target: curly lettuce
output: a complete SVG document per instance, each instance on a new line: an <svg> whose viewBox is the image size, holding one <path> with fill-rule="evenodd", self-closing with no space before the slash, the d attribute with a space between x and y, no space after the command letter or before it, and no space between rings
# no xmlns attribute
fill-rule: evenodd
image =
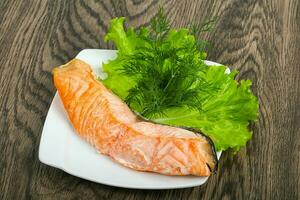
<svg viewBox="0 0 300 200"><path fill-rule="evenodd" d="M158 62L162 67L160 72L165 74L165 71L182 65L177 64L178 60L181 62L191 63L199 68L198 72L194 73L198 78L189 80L191 76L187 75L184 81L180 80L180 84L185 84L187 90L193 91L194 93L174 96L175 100L184 102L185 95L192 95L198 99L201 106L193 108L187 104L186 106L181 103L168 105L168 107L163 107L163 112L156 112L146 117L156 122L169 125L185 126L196 128L200 130L206 135L210 137L214 143L216 150L225 150L231 148L237 150L245 146L247 141L251 139L252 133L248 128L249 122L257 120L258 111L258 101L251 91L251 80L246 80L236 81L235 78L237 71L233 71L229 74L225 73L226 66L209 66L204 63L206 53L202 51L198 51L193 48L198 45L195 37L189 33L189 29L183 29L177 30L171 29L164 32L164 36L158 39L153 39L152 30L147 28L142 28L136 31L132 28L124 30L124 18L116 18L111 21L111 25L105 38L106 41L113 41L118 50L118 54L117 58L104 65L103 70L108 74L108 78L101 81L123 100L127 101L131 91L143 93L141 90L133 90L140 84L141 76L147 76L144 70L149 63L151 68L151 62ZM149 95L139 95L138 101L128 105L134 110L143 115L143 110L145 105L149 105ZM148 55L152 55L152 51L156 51L159 47L159 54L168 54L170 57L164 57L160 60L155 59L146 63L141 56L134 55L146 55L145 59L149 59ZM127 61L129 60L135 64L133 73L129 75L124 72L124 68L131 67ZM153 82L147 82L145 88L151 84L161 83L161 79L166 78L158 74ZM199 86L195 82L201 82L206 84L199 85L202 88L195 90ZM154 99L150 103L157 103ZM154 90L153 94L154 98L156 94ZM176 57L175 61L170 58ZM187 47L192 51L187 51ZM174 91L183 91L174 89Z"/></svg>

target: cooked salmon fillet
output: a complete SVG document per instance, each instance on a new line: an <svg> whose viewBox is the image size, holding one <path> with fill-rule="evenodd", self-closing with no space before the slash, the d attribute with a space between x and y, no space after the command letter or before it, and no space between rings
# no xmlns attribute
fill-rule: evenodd
<svg viewBox="0 0 300 200"><path fill-rule="evenodd" d="M185 175L208 176L216 170L217 161L215 151L210 139L205 136L183 128L169 126L152 123L142 119L132 112L129 108L120 98L115 95L100 82L96 80L96 77L88 64L78 59L73 59L72 61L53 70L54 82L70 120L79 135L90 143L101 153L109 156L119 163L127 167L137 170L155 172L167 175Z"/></svg>

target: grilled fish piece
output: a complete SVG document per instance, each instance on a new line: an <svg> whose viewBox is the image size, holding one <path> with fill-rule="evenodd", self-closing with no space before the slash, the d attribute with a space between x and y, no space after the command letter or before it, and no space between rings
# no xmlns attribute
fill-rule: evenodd
<svg viewBox="0 0 300 200"><path fill-rule="evenodd" d="M100 82L96 80L96 77L88 64L78 59L73 59L69 63L53 69L54 83L70 120L77 133L96 148L101 153L109 156L117 162L125 166L136 170L154 172L169 175L184 175L209 176L216 170L217 160L214 148L209 138L194 131L181 128L157 124L144 120L131 111L127 105L120 98L115 95Z"/></svg>

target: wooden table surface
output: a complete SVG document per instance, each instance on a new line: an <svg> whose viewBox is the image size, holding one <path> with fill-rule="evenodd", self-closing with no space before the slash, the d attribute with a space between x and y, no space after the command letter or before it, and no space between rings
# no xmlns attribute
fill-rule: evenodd
<svg viewBox="0 0 300 200"><path fill-rule="evenodd" d="M104 0L74 1L52 0L0 0L0 176L0 199L126 199L130 200L143 199L151 200L164 199L300 199L300 0L240 0L198 1L180 0L152 1L130 0L126 1ZM253 139L238 153L225 152L222 156L218 173L210 178L206 184L200 187L175 190L149 191L117 188L94 183L70 175L60 170L41 164L38 159L38 148L44 121L55 91L52 81L51 69L72 59L80 50L88 48L113 48L102 40L111 19L116 16L126 16L129 25L137 27L148 24L150 18L157 12L158 5L163 5L174 27L186 26L190 22L200 23L214 16L219 16L219 22L215 30L203 37L211 42L214 47L209 54L209 59L226 64L241 71L237 79L246 78L253 80L253 90L260 100L260 116L258 121L250 127L254 130Z"/></svg>

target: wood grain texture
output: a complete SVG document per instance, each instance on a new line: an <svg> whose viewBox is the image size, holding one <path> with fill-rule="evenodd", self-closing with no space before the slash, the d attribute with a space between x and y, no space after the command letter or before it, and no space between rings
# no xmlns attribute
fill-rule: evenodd
<svg viewBox="0 0 300 200"><path fill-rule="evenodd" d="M191 1L167 0L163 1L119 0L62 1L58 0L0 0L0 7L0 176L0 199L126 199L130 200L145 199L149 200L168 199L300 199L300 0L255 0ZM41 164L38 159L38 147L44 121L55 91L52 81L51 69L71 59L81 50L87 48L114 48L109 44L104 43L102 39L108 27L110 19L116 16L125 16L129 25L137 27L148 24L150 19L156 13L158 5L163 5L174 27L182 27L191 22L200 23L214 16L219 16L219 23L214 31L202 36L211 42L214 47L208 58L240 70L239 78L248 78L253 80L253 90L260 100L260 116L258 121L250 127L254 130L253 139L237 155L227 151L222 156L218 173L210 178L206 185L199 187L178 190L148 191L117 188L94 183L70 175L57 169Z"/></svg>

